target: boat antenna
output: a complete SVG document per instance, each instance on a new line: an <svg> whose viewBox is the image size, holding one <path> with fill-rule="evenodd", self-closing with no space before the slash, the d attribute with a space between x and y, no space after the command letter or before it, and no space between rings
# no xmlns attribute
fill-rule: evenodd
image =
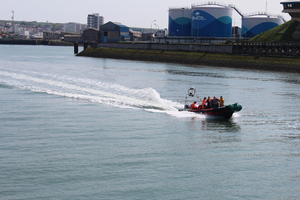
<svg viewBox="0 0 300 200"><path fill-rule="evenodd" d="M12 15L11 19L12 23L12 30L14 34L15 32L15 26L14 21L15 15L14 17L15 13L14 10L11 11Z"/></svg>
<svg viewBox="0 0 300 200"><path fill-rule="evenodd" d="M266 4L265 11L266 15L268 12L268 0L266 0Z"/></svg>
<svg viewBox="0 0 300 200"><path fill-rule="evenodd" d="M195 97L196 93L196 89L194 88L189 88L187 92L187 94L185 98L185 104L187 104L187 101L188 97Z"/></svg>
<svg viewBox="0 0 300 200"><path fill-rule="evenodd" d="M194 88L190 88L188 91L188 96L193 97L196 95L196 89Z"/></svg>

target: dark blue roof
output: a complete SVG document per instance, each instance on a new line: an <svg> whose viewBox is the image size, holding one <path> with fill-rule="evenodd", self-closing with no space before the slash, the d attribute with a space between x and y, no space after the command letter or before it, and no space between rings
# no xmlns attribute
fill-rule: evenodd
<svg viewBox="0 0 300 200"><path fill-rule="evenodd" d="M287 0L289 1L285 1L281 2L281 4L285 4L289 3L300 4L300 0Z"/></svg>

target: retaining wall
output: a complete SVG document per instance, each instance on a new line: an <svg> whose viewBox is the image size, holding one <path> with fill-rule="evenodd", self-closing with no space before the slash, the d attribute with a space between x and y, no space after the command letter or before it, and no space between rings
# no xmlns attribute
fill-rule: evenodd
<svg viewBox="0 0 300 200"><path fill-rule="evenodd" d="M215 45L195 44L167 44L147 43L102 43L97 45L99 46L97 47L117 48L124 49L130 49L151 50L156 50L175 51L196 52L218 53L226 53L230 54L233 53L233 46L231 45Z"/></svg>

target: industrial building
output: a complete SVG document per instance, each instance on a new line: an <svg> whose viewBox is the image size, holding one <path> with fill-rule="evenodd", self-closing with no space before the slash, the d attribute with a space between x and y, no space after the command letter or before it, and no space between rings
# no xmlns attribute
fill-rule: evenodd
<svg viewBox="0 0 300 200"><path fill-rule="evenodd" d="M256 14L245 16L243 16L242 21L242 37L246 38L250 38L255 36L259 34L267 31L280 25L284 23L284 21L282 17L278 16L271 16L267 14L261 13L263 14Z"/></svg>
<svg viewBox="0 0 300 200"><path fill-rule="evenodd" d="M191 35L195 37L232 37L232 8L228 6L216 5L202 5L198 6L193 6L192 9L192 28Z"/></svg>
<svg viewBox="0 0 300 200"><path fill-rule="evenodd" d="M285 1L280 3L282 4L284 8L283 12L285 13L289 13L289 14L292 18L294 20L300 21L300 1L294 0L288 0L290 1Z"/></svg>
<svg viewBox="0 0 300 200"><path fill-rule="evenodd" d="M130 40L130 38L129 27L117 22L109 22L101 26L100 27L100 34L101 42L104 43L117 42L122 40L122 41L126 40Z"/></svg>
<svg viewBox="0 0 300 200"><path fill-rule="evenodd" d="M93 28L99 30L101 25L103 25L104 21L104 20L103 16L99 16L99 14L97 13L93 13L95 14L89 14L87 18L87 28Z"/></svg>
<svg viewBox="0 0 300 200"><path fill-rule="evenodd" d="M169 36L191 36L192 10L188 8L171 8L173 9L169 9Z"/></svg>
<svg viewBox="0 0 300 200"><path fill-rule="evenodd" d="M83 43L94 44L96 44L100 42L100 34L99 30L91 28L87 28L89 29L84 30L81 36L82 38Z"/></svg>
<svg viewBox="0 0 300 200"><path fill-rule="evenodd" d="M238 37L240 36L239 31L237 27L233 27L232 20L233 11L235 11L241 16L242 26L242 37L248 38L269 30L283 23L284 19L279 16L272 16L265 14L257 14L244 16L237 8L232 5L224 5L216 3L208 3L204 4L198 5L193 5L189 8L169 8L169 36L171 37L212 38L227 38ZM293 6L299 5L299 12L300 10L300 0L298 5L294 2Z"/></svg>
<svg viewBox="0 0 300 200"><path fill-rule="evenodd" d="M179 36L208 37L232 37L232 13L233 9L232 7L218 4L203 4L201 5L194 5L190 8L173 8L169 9L169 36Z"/></svg>
<svg viewBox="0 0 300 200"><path fill-rule="evenodd" d="M129 35L130 28L127 26L123 24L118 22L114 22L114 24L118 25L120 28L120 32L121 40L125 41L130 40L130 33Z"/></svg>

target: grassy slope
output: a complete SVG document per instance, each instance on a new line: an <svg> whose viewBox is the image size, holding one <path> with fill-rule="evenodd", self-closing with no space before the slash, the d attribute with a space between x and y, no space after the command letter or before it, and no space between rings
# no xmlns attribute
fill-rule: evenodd
<svg viewBox="0 0 300 200"><path fill-rule="evenodd" d="M100 57L104 58L125 59L135 60L152 61L160 62L177 63L189 64L206 65L211 65L223 67L245 68L252 69L260 69L277 71L281 71L300 72L300 59L290 58L264 57L242 56L238 55L220 54L216 54L196 52L182 52L170 51L148 50L121 49L107 48L89 48L85 51L80 53L79 56Z"/></svg>
<svg viewBox="0 0 300 200"><path fill-rule="evenodd" d="M294 41L292 35L294 32L298 24L298 22L292 20L290 21L285 23L268 31L258 35L251 39L251 41L258 42L290 42Z"/></svg>

